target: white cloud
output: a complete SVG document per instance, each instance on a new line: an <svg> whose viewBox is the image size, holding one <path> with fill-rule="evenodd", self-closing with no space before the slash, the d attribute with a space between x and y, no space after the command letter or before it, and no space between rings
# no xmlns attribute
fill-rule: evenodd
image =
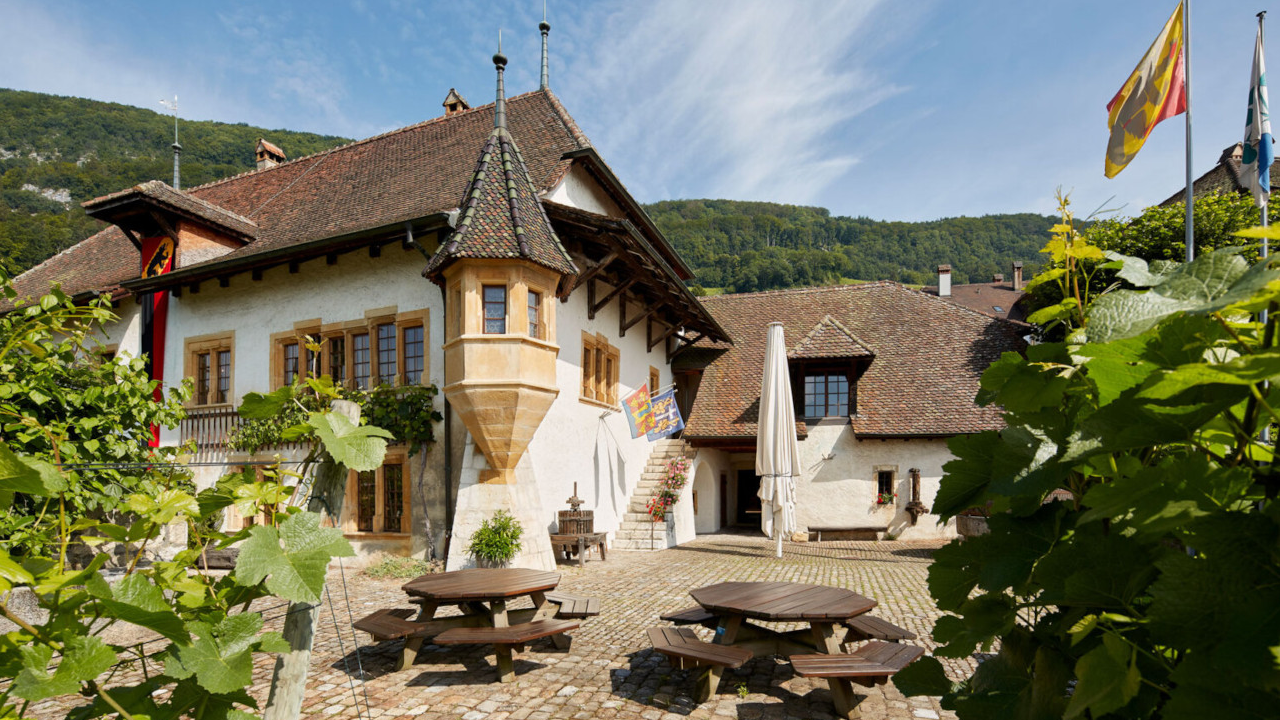
<svg viewBox="0 0 1280 720"><path fill-rule="evenodd" d="M840 132L850 119L907 89L877 74L872 57L889 41L891 25L881 21L880 0L837 0L827 3L779 3L766 0L692 3L664 0L654 4L614 6L599 15L571 19L570 33L593 40L576 48L562 77L553 72L552 88L563 88L573 111L590 136L643 199L701 196L810 203L860 161L859 141ZM553 33L553 58L560 39Z"/></svg>

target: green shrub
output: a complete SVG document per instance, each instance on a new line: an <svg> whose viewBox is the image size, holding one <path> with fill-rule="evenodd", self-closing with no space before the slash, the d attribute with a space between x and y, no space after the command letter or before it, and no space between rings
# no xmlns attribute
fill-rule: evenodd
<svg viewBox="0 0 1280 720"><path fill-rule="evenodd" d="M429 562L416 558L391 555L382 555L362 570L365 575L375 579L410 579L433 572L435 568Z"/></svg>
<svg viewBox="0 0 1280 720"><path fill-rule="evenodd" d="M523 533L523 528L517 520L504 510L498 510L491 519L483 521L480 528L471 536L468 552L476 560L496 564L508 562L516 556L521 548L520 539Z"/></svg>

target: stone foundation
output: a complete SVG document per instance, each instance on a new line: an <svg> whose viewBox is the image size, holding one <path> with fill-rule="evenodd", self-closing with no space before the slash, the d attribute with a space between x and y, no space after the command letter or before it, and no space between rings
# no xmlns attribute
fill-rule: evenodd
<svg viewBox="0 0 1280 720"><path fill-rule="evenodd" d="M452 535L446 569L450 571L476 567L475 560L466 553L472 533L498 510L505 510L518 520L524 530L521 540L522 550L508 566L553 571L556 566L549 540L549 514L543 510L531 462L523 457L507 483L481 483L481 475L491 469L468 432L464 450Z"/></svg>

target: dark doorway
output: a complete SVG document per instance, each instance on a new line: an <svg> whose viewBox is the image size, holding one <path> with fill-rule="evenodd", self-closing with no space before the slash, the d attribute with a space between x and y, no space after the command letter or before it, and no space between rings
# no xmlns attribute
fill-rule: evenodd
<svg viewBox="0 0 1280 720"><path fill-rule="evenodd" d="M737 509L736 524L760 526L762 505L758 495L760 487L760 479L752 469L737 470Z"/></svg>

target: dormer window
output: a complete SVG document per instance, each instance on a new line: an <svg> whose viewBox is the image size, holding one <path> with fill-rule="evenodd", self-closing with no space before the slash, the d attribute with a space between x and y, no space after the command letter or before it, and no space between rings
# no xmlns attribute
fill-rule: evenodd
<svg viewBox="0 0 1280 720"><path fill-rule="evenodd" d="M503 334L507 332L506 325L507 290L505 286L495 286L485 285L483 289L483 310L484 334Z"/></svg>
<svg viewBox="0 0 1280 720"><path fill-rule="evenodd" d="M806 373L804 377L804 417L827 417L846 416L851 414L852 407L850 402L851 396L850 390L851 384L847 373L832 371L824 371L815 373Z"/></svg>

